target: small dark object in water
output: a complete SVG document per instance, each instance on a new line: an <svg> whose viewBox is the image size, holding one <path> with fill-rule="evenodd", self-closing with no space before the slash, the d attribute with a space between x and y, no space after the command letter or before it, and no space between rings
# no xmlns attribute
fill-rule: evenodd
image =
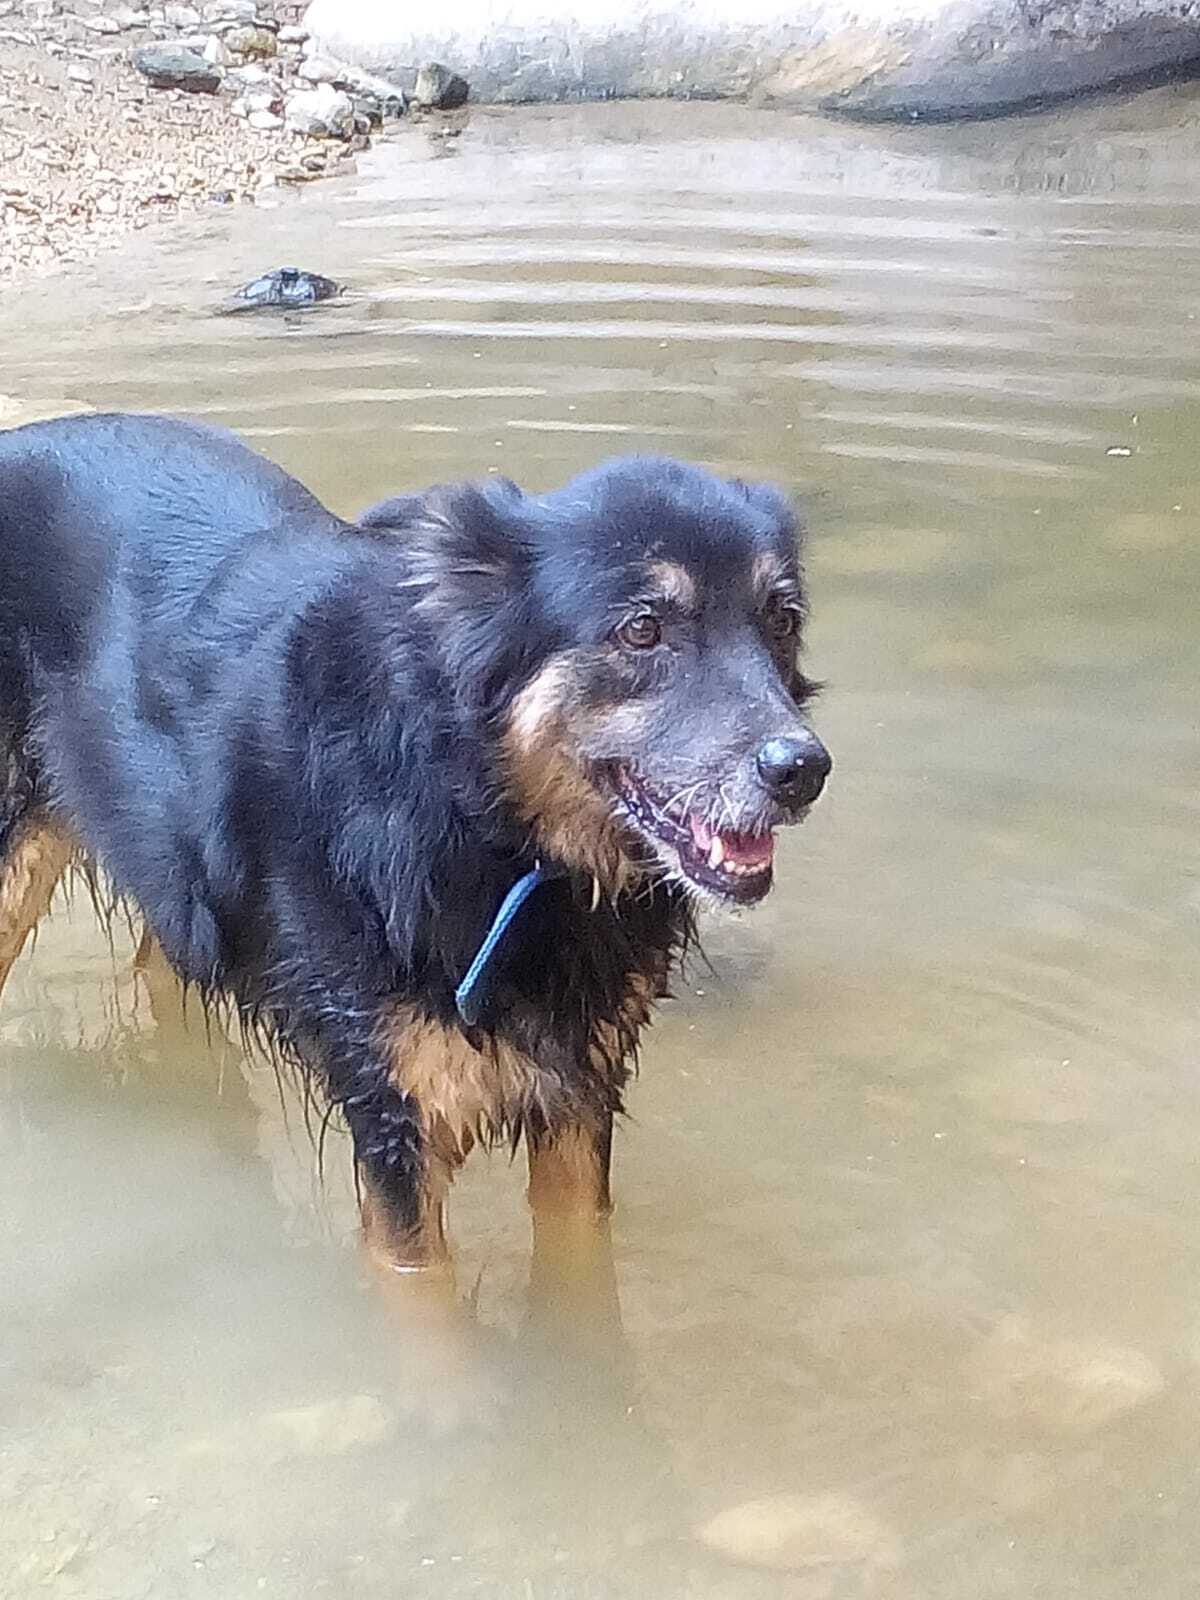
<svg viewBox="0 0 1200 1600"><path fill-rule="evenodd" d="M343 293L343 286L326 277L293 267L284 267L261 276L245 286L226 302L223 309L230 312L279 307L289 309L297 309L337 297Z"/></svg>
<svg viewBox="0 0 1200 1600"><path fill-rule="evenodd" d="M469 86L466 80L440 63L430 62L419 67L411 97L412 104L417 108L425 110L433 109L446 111L458 109L465 105L469 96Z"/></svg>

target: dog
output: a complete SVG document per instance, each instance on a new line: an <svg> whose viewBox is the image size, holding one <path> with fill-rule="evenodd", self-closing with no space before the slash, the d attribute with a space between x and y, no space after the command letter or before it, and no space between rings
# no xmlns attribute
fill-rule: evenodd
<svg viewBox="0 0 1200 1600"><path fill-rule="evenodd" d="M315 1080L349 1127L372 1247L399 1268L445 1259L444 1199L455 1172L476 1144L527 1144L531 1203L553 1215L607 1212L612 1131L644 1029L704 905L751 906L771 889L775 829L804 819L832 765L806 714L814 690L797 663L805 609L796 518L782 493L662 458L616 459L543 496L498 477L388 500L348 523L231 434L167 417L111 414L56 419L0 433L0 987L69 866L92 862L137 911L179 978L211 1005L224 1000Z"/></svg>

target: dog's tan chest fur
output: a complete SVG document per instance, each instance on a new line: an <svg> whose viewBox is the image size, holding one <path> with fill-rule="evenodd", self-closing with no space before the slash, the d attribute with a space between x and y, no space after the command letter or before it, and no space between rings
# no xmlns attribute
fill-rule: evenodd
<svg viewBox="0 0 1200 1600"><path fill-rule="evenodd" d="M388 1025L386 1044L392 1060L392 1082L418 1105L424 1132L437 1156L452 1167L460 1165L476 1144L489 1145L513 1136L531 1123L549 1131L605 1108L579 1104L568 1085L512 1046L488 1034L477 1048L460 1029L421 1015L411 1006L398 1007ZM642 1029L649 1020L664 974L630 974L618 1017L596 1023L587 1052L595 1079L606 1086L609 1098L617 1103Z"/></svg>
<svg viewBox="0 0 1200 1600"><path fill-rule="evenodd" d="M393 1083L419 1105L424 1129L441 1159L458 1166L476 1143L493 1144L535 1107L539 1109L547 1091L544 1077L531 1060L509 1046L490 1038L483 1049L476 1048L457 1027L447 1026L406 1006L398 1008L387 1030Z"/></svg>

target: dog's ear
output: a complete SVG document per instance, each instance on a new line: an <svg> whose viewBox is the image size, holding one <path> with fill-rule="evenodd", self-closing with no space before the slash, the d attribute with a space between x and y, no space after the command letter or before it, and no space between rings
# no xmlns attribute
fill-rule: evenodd
<svg viewBox="0 0 1200 1600"><path fill-rule="evenodd" d="M399 531L420 516L425 497L419 494L392 497L378 503L360 514L356 521L359 526L367 528Z"/></svg>
<svg viewBox="0 0 1200 1600"><path fill-rule="evenodd" d="M538 631L531 581L531 551L525 538L527 498L511 480L498 478L480 483L439 486L422 495L401 497L376 505L359 519L362 526L393 530L403 539L406 567L405 585L438 653L461 706L488 716L500 711L519 686L526 663L534 660Z"/></svg>
<svg viewBox="0 0 1200 1600"><path fill-rule="evenodd" d="M474 493L497 503L516 504L524 500L523 491L511 480L500 476L481 484L442 484L422 492L391 497L379 502L360 513L356 520L357 525L366 528L401 532L415 527L423 520L444 520L445 508L461 496Z"/></svg>

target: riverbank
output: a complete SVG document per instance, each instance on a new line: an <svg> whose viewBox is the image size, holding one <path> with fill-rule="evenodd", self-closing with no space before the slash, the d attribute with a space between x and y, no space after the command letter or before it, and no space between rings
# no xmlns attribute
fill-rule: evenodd
<svg viewBox="0 0 1200 1600"><path fill-rule="evenodd" d="M1057 102L1119 84L1152 83L1200 67L1200 14L1194 0L804 0L458 0L440 9L396 5L394 0L311 0L304 22L323 51L376 72L395 72L424 59L444 61L469 77L477 104L623 98L732 99L865 119L906 121L972 119Z"/></svg>

